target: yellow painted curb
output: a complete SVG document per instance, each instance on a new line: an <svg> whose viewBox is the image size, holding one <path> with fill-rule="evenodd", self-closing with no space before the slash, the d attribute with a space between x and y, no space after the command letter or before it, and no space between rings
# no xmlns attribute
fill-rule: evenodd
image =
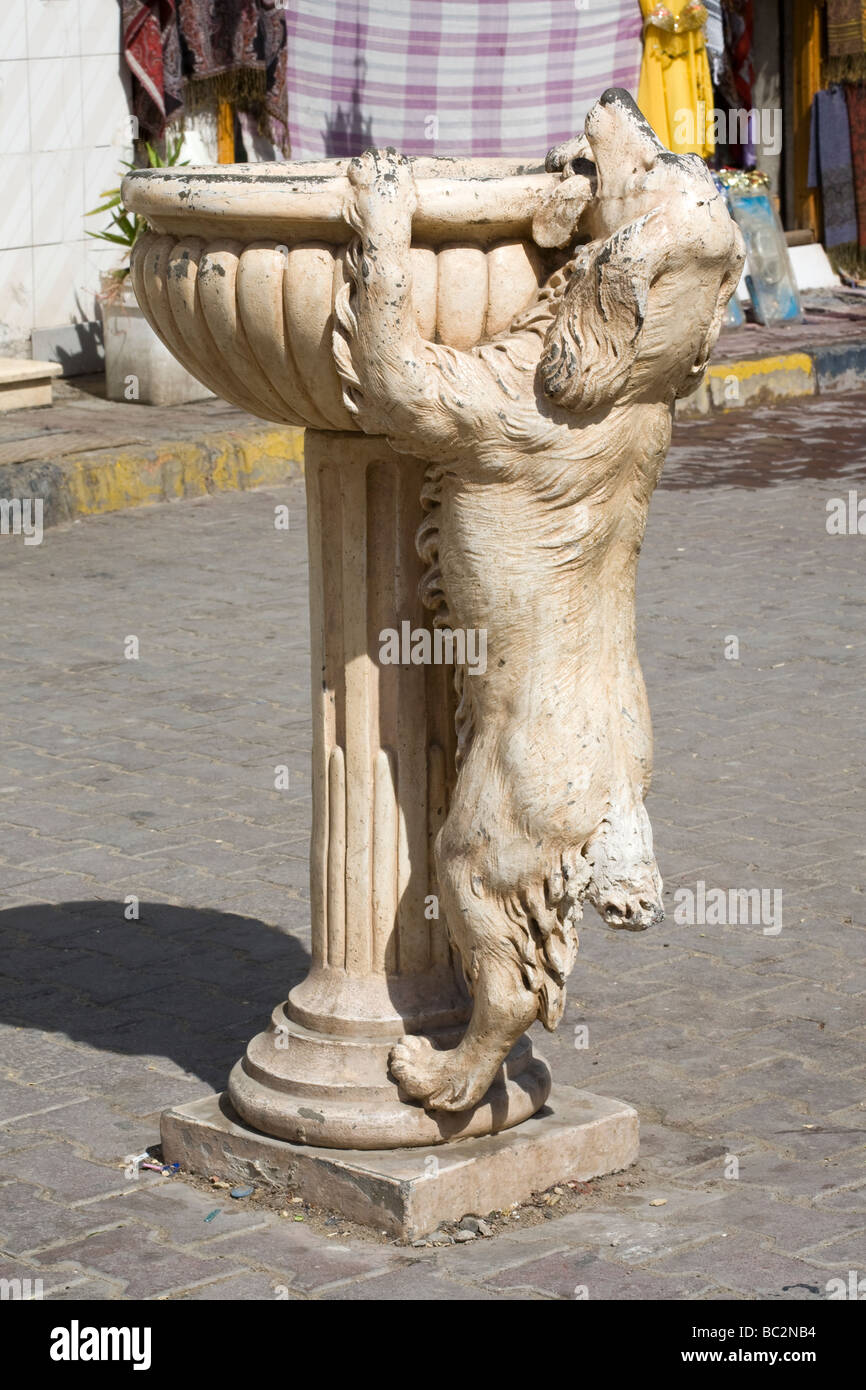
<svg viewBox="0 0 866 1390"><path fill-rule="evenodd" d="M206 433L194 439L158 440L152 444L113 449L109 446L30 465L24 462L1 470L16 484L15 491L44 497L47 524L176 499L197 497L223 491L242 490L282 483L303 473L304 431L300 428L264 426L247 430Z"/></svg>
<svg viewBox="0 0 866 1390"><path fill-rule="evenodd" d="M756 359L747 359L723 362L709 368L707 373L710 378L725 379L733 375L740 381L747 381L757 377L786 372L801 372L811 377L813 370L813 360L807 353L798 352L790 354Z"/></svg>
<svg viewBox="0 0 866 1390"><path fill-rule="evenodd" d="M709 366L704 382L693 396L684 398L677 406L677 417L704 418L716 410L724 411L791 398L813 396L818 393L817 373L813 359L806 351L758 358L722 361Z"/></svg>

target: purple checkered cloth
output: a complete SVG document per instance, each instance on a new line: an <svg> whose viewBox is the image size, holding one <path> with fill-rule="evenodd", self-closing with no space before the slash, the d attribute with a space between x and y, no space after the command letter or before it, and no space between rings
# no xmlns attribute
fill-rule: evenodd
<svg viewBox="0 0 866 1390"><path fill-rule="evenodd" d="M371 146L393 145L405 154L543 158L548 148L579 133L590 106L608 86L620 86L636 92L640 69L642 20L638 0L293 0L287 11L288 49L288 119L293 160L353 155Z"/></svg>

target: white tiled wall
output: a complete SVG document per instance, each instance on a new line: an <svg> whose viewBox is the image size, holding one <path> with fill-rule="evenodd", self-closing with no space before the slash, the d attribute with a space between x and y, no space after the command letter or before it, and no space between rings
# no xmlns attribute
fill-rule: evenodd
<svg viewBox="0 0 866 1390"><path fill-rule="evenodd" d="M93 318L100 271L118 264L120 249L93 241L85 232L107 225L107 219L84 219L84 212L100 203L102 190L119 182L121 160L131 158L128 117L128 78L120 51L120 6L117 0L0 0L0 355L12 352L29 355L29 335L34 328L53 328Z"/></svg>

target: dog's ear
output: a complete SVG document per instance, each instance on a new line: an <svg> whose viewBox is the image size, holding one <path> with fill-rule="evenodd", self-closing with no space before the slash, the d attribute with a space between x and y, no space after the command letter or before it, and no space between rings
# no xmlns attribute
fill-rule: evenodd
<svg viewBox="0 0 866 1390"><path fill-rule="evenodd" d="M570 410L589 410L613 401L622 391L633 368L643 328L650 287L663 270L672 248L665 221L654 211L623 228L602 243L589 249L580 259L547 336L539 367L543 389L556 403Z"/></svg>

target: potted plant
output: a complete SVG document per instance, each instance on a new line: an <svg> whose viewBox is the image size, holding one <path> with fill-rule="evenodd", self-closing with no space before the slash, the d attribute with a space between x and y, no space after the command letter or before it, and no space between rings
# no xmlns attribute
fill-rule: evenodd
<svg viewBox="0 0 866 1390"><path fill-rule="evenodd" d="M139 237L149 229L145 218L124 210L119 187L102 192L103 203L86 214L90 217L111 212L111 220L107 228L97 232L88 231L88 235L122 248L124 253L122 264L102 275L99 299L102 315L107 399L165 406L211 397L213 393L188 372L167 349L150 326L138 306L129 276L130 255ZM167 143L165 158L149 143L144 144L150 168L156 168L187 163L179 159L183 138L179 136ZM123 167L128 170L135 168L134 164L123 161Z"/></svg>

